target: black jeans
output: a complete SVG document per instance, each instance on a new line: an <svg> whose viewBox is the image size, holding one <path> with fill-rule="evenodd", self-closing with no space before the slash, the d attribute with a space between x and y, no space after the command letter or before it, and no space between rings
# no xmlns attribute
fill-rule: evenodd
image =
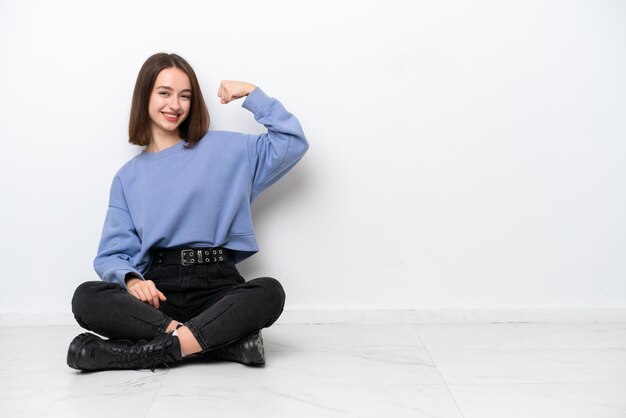
<svg viewBox="0 0 626 418"><path fill-rule="evenodd" d="M72 311L80 326L111 339L150 340L164 332L173 319L184 323L196 338L204 352L225 346L252 332L272 325L284 310L285 294L281 284L273 278L263 277L247 281L240 275L232 261L188 266L176 265L152 265L144 276L148 280L153 280L156 286L167 298L157 309L131 295L118 284L100 281L85 282L76 289L72 301Z"/></svg>

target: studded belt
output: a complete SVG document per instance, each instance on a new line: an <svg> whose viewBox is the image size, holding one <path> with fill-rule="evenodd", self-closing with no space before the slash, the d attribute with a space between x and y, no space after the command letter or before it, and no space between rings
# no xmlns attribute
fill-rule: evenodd
<svg viewBox="0 0 626 418"><path fill-rule="evenodd" d="M232 260L232 255L231 250L221 247L208 248L203 248L157 248L152 250L152 255L156 264L174 264L188 266L199 264L205 264L223 262Z"/></svg>

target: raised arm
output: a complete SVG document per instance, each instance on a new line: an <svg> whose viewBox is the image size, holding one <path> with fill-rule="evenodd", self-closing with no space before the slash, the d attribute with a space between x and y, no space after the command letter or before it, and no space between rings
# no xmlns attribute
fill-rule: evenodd
<svg viewBox="0 0 626 418"><path fill-rule="evenodd" d="M254 200L259 193L272 185L287 173L304 155L308 149L309 145L298 119L286 109L277 99L270 97L260 88L256 87L249 93L242 106L253 113L256 121L263 124L267 128L268 132L260 135L249 135L248 140L248 151L253 181L251 200Z"/></svg>

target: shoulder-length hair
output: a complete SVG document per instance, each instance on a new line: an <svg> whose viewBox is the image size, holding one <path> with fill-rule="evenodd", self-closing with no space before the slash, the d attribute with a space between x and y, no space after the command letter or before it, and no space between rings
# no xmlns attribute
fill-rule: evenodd
<svg viewBox="0 0 626 418"><path fill-rule="evenodd" d="M148 58L141 68L137 77L132 100L129 127L129 142L136 145L145 146L149 144L151 139L151 121L148 108L149 102L158 74L164 69L174 67L179 69L186 73L190 81L192 91L190 109L188 116L179 126L179 134L186 143L185 147L190 148L194 147L208 131L210 120L207 108L196 76L191 66L181 57L175 54L157 53Z"/></svg>

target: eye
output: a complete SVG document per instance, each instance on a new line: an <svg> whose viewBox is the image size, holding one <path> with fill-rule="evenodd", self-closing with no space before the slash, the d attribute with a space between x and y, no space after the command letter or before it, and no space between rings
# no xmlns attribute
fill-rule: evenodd
<svg viewBox="0 0 626 418"><path fill-rule="evenodd" d="M167 96L168 94L168 92L166 91L161 91L157 94L164 96Z"/></svg>
<svg viewBox="0 0 626 418"><path fill-rule="evenodd" d="M181 97L187 100L190 100L191 98L192 97L188 95L184 95Z"/></svg>

